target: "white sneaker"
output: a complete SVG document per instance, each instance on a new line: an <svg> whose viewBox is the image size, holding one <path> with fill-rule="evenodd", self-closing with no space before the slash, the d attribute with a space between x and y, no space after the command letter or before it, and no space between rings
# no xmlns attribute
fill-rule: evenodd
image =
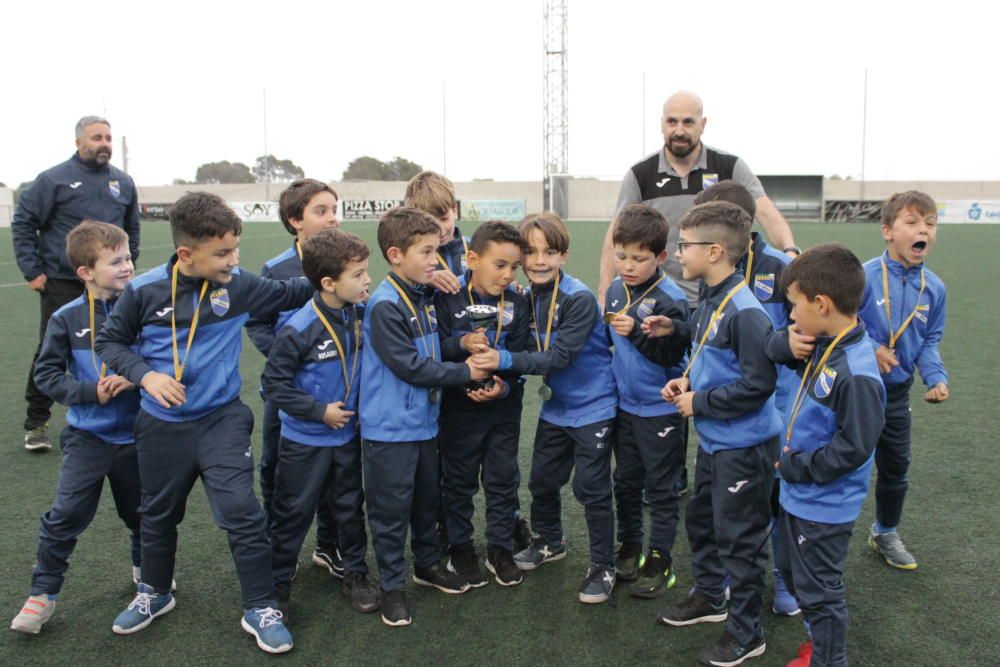
<svg viewBox="0 0 1000 667"><path fill-rule="evenodd" d="M19 614L13 620L9 629L20 632L34 634L38 634L42 626L52 617L56 604L56 598L51 598L46 594L33 595L28 598Z"/></svg>

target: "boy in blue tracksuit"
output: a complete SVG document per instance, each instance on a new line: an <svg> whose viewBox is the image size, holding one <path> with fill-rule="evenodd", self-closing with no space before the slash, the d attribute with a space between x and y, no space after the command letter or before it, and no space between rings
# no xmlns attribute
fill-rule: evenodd
<svg viewBox="0 0 1000 667"><path fill-rule="evenodd" d="M135 433L142 488L142 578L135 600L116 618L112 630L121 635L139 631L175 606L170 590L176 549L177 525L182 521L188 494L198 478L202 478L216 524L226 530L243 594L242 628L254 636L260 649L274 653L291 650L292 640L275 605L266 520L254 492L251 441L253 414L239 399L242 328L251 313L263 315L300 306L310 299L314 290L305 280L269 281L238 269L238 245L243 223L219 196L197 191L181 198L171 207L170 222L176 253L168 262L140 276L125 290L96 340L96 349L112 369L143 389ZM139 338L138 353L128 347Z"/></svg>
<svg viewBox="0 0 1000 667"><path fill-rule="evenodd" d="M96 330L102 326L113 304L134 274L127 236L120 228L103 222L84 221L67 234L67 258L85 288L85 293L58 310L49 321L35 369L35 385L49 397L68 406L67 425L62 434L63 463L57 484L55 502L41 518L36 562L32 574L30 596L11 624L11 630L36 634L52 616L71 554L79 537L95 516L105 477L109 482L118 513L131 533L133 578L140 566L139 520L140 488L132 428L139 405L134 385L125 378L110 372L92 348Z"/></svg>
<svg viewBox="0 0 1000 667"><path fill-rule="evenodd" d="M442 481L451 567L476 588L489 583L473 544L473 499L482 480L486 504L487 568L502 587L520 584L523 576L513 559L515 524L511 519L516 510L519 481L518 450L524 384L518 373L500 372L488 381L445 390L440 423L440 448L443 474ZM528 343L531 315L527 300L515 289L514 282L522 257L522 239L517 229L508 223L493 221L481 223L469 243L468 269L459 279L462 289L454 295L439 291L434 300L442 339L442 356L447 361L463 361L471 353L492 350L496 353L523 351ZM476 319L476 309L482 305L496 309Z"/></svg>
<svg viewBox="0 0 1000 667"><path fill-rule="evenodd" d="M764 355L764 342L773 329L767 314L734 267L749 245L751 220L744 210L730 202L715 201L694 207L682 218L678 254L686 279L702 279L701 297L690 333L693 346L686 376L670 381L662 390L663 397L674 404L683 417L694 416L699 439L694 493L686 509L686 526L693 557L694 588L682 602L661 612L659 622L674 626L726 621L726 629L717 641L698 655L703 663L732 666L764 653L766 648L761 621L766 555L763 549L771 516L770 499L774 473L773 458L781 428L773 397L777 375L774 364ZM727 612L723 581L728 572L731 594Z"/></svg>
<svg viewBox="0 0 1000 667"><path fill-rule="evenodd" d="M301 245L303 272L317 291L312 300L287 319L272 347L263 375L263 389L279 410L281 433L274 502L270 525L275 590L280 602L287 604L301 546L318 505L327 505L325 512L339 526L344 569L342 591L358 612L367 613L378 609L377 594L369 581L365 555L368 542L364 524L361 453L356 414L360 381L358 371L361 352L361 302L367 298L370 279L367 273L369 250L357 236L329 229L315 233Z"/></svg>
<svg viewBox="0 0 1000 667"><path fill-rule="evenodd" d="M780 288L781 275L792 260L788 255L774 248L757 232L751 232L751 240L748 250L737 263L736 272L743 275L749 289L760 302L776 330L786 329L789 322L790 305L784 292ZM756 214L756 202L745 187L735 181L724 181L704 190L695 197L695 205L711 201L727 201L743 208L753 220ZM775 407L784 422L786 418L788 404L792 399L797 383L794 370L779 364L775 398ZM775 614L790 616L800 613L799 606L788 590L777 566L773 570L775 589L772 609ZM774 484L771 499L773 516L771 532L771 544L776 564L781 547L779 531L775 530L779 509L778 498L779 486ZM775 450L773 457L775 462L781 453Z"/></svg>
<svg viewBox="0 0 1000 667"><path fill-rule="evenodd" d="M776 554L777 564L801 607L811 640L803 645L789 667L846 667L846 640L848 618L843 575L851 533L867 492L875 445L884 424L885 392L871 343L857 315L866 277L858 259L844 245L829 243L811 248L793 261L782 279L781 287L793 305L794 327L774 333L767 342L767 354L773 361L795 367L800 380L788 414L785 445L777 467L781 475L779 531L784 548Z"/></svg>
<svg viewBox="0 0 1000 667"><path fill-rule="evenodd" d="M604 301L614 350L612 369L618 390L619 406L616 424L614 486L620 546L616 561L618 578L635 582L628 588L633 597L656 598L675 583L671 555L679 519L679 484L685 463L684 422L674 405L661 399L660 390L669 380L682 376L689 339L677 334L663 338L649 337L642 331L640 321L655 315L685 321L689 318L690 308L682 290L662 271L669 222L653 207L637 204L625 207L618 216L613 237L615 266L618 277L609 287ZM650 508L650 534L647 553L643 559L643 494Z"/></svg>
<svg viewBox="0 0 1000 667"><path fill-rule="evenodd" d="M378 224L378 243L392 271L372 294L364 314L360 410L366 504L382 589L381 610L383 622L391 626L410 625L411 617L404 592L406 565L404 551L408 525L412 527L411 546L414 556L413 582L455 594L465 593L469 583L442 563L435 527L440 501L438 437L438 421L443 387L466 385L471 380L486 379L489 374L465 364L441 361L436 312L426 287L435 272L439 230L433 217L415 208L402 207L385 214Z"/></svg>
<svg viewBox="0 0 1000 667"><path fill-rule="evenodd" d="M515 555L518 568L531 571L544 563L565 558L566 550L561 520L560 491L573 474L573 493L583 506L590 539L590 565L578 592L581 603L600 603L608 600L616 580L614 564L614 521L610 472L617 393L611 369L610 341L595 296L581 281L561 271L569 252L569 233L563 221L552 212L527 216L518 226L525 244L524 271L531 284L528 292L533 328L528 351L476 354L473 359L499 356L496 367L501 371L544 376L538 392L543 402L536 431L529 488L532 495L531 524L536 537L528 547Z"/></svg>
<svg viewBox="0 0 1000 667"><path fill-rule="evenodd" d="M921 192L909 191L893 195L883 206L881 231L888 247L883 254L865 263L866 285L859 314L871 337L887 392L886 423L876 449L876 521L869 533L869 544L889 565L906 570L916 569L918 563L901 540L897 531L908 486L908 471L911 459L911 417L908 394L918 370L927 388L924 399L933 405L945 401L949 395L948 375L938 349L946 325L946 295L944 282L925 266L926 259L937 238L937 208L933 199Z"/></svg>
<svg viewBox="0 0 1000 667"><path fill-rule="evenodd" d="M299 179L291 183L279 196L279 217L285 229L296 238L292 246L265 263L260 275L271 280L284 280L303 277L302 245L312 236L325 229L340 227L337 215L338 194L326 183L313 179ZM265 516L270 520L281 427L277 406L265 397L262 421L262 448L259 466L259 481ZM326 568L334 577L343 577L343 562L338 549L337 528L330 515L327 503L320 502L316 514L316 547L311 558L315 565ZM289 310L264 316L253 316L247 321L246 330L253 344L267 358L278 331L295 311Z"/></svg>

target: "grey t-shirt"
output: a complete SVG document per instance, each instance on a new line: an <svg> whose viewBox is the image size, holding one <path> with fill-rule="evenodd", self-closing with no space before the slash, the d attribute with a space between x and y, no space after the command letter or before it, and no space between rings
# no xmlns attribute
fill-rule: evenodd
<svg viewBox="0 0 1000 667"><path fill-rule="evenodd" d="M697 304L697 282L682 279L682 269L675 256L679 234L679 220L693 205L694 198L704 189L722 180L732 179L744 186L755 200L766 195L760 181L741 158L702 144L702 149L698 164L687 176L682 178L667 162L662 148L632 166L623 178L615 209L616 214L628 204L643 203L652 206L664 214L670 224L667 246L667 259L664 266L668 274L680 285L692 306Z"/></svg>

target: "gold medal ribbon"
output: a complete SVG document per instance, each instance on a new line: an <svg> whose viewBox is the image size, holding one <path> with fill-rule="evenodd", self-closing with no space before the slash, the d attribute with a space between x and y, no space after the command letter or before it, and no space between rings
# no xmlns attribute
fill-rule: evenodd
<svg viewBox="0 0 1000 667"><path fill-rule="evenodd" d="M724 308L736 293L743 287L747 285L745 279L731 289L713 313L703 333L696 349L682 375L687 378L695 361L700 354L708 338L710 332L716 321L720 318Z"/></svg>
<svg viewBox="0 0 1000 667"><path fill-rule="evenodd" d="M208 280L204 280L194 312L189 332L184 358L180 360L179 355L176 330L176 295L179 269L179 265L175 262L172 272L171 289L171 326L174 374L175 380L179 382L182 378L187 358L191 351L199 317L200 306L209 285Z"/></svg>
<svg viewBox="0 0 1000 667"><path fill-rule="evenodd" d="M808 393L806 387L814 381L820 374L835 347L840 343L844 336L857 326L857 322L855 321L839 333L834 339L823 354L810 377L810 371L814 359L811 359L804 370L801 382L795 397L786 430L786 444L790 444L794 423Z"/></svg>
<svg viewBox="0 0 1000 667"><path fill-rule="evenodd" d="M423 329L420 318L412 302L409 298L405 291L396 281L391 274L387 278L399 294L407 306L413 316L422 342L425 335ZM426 356L432 359L436 359L433 343L428 347L422 343ZM428 308L424 307L425 316Z"/></svg>
<svg viewBox="0 0 1000 667"><path fill-rule="evenodd" d="M451 268L444 259L440 252L437 252L436 255L438 261L442 267L446 270L451 270ZM462 240L464 253L467 257L468 253L468 246L464 236L463 235Z"/></svg>
<svg viewBox="0 0 1000 667"><path fill-rule="evenodd" d="M610 323L610 319L625 314L631 306L633 302L631 292L623 280L622 284L627 296L627 300L625 306L620 310L616 312L610 313L605 316L606 323ZM667 277L661 271L661 273L658 279L638 297L634 301L640 302L658 285Z"/></svg>
<svg viewBox="0 0 1000 667"><path fill-rule="evenodd" d="M102 363L98 366L96 353L94 348L95 338L95 300L92 294L88 290L89 314L90 333L92 362L95 370L99 375L99 380L103 380L106 374L107 367L106 363Z"/></svg>
<svg viewBox="0 0 1000 667"><path fill-rule="evenodd" d="M328 333L331 337L340 356L343 375L346 389L343 401L347 403L351 390L354 378L356 374L360 347L360 336L355 335L355 339L354 352L350 377L348 374L344 348L338 336L330 323L314 300L312 304L314 310Z"/></svg>
<svg viewBox="0 0 1000 667"><path fill-rule="evenodd" d="M550 338L554 320L554 314L557 298L560 279L560 274L556 273L551 299L549 304L544 346L541 342L538 332L538 327L536 317L536 308L533 289L531 297L532 313L532 320L535 321L535 338L537 351L542 352L547 352L550 344Z"/></svg>
<svg viewBox="0 0 1000 667"><path fill-rule="evenodd" d="M888 346L890 350L894 349L896 343L911 323L916 314L920 304L920 299L925 290L926 284L925 270L922 266L920 274L920 287L915 306L909 315L901 325L897 331L893 334L889 293L888 274L888 270L884 257L880 258L882 271L884 305L886 314L888 330L890 336Z"/></svg>

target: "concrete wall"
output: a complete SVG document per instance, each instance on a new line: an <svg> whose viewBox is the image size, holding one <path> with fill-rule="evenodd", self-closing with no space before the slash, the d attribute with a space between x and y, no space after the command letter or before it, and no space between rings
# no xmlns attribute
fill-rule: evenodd
<svg viewBox="0 0 1000 667"><path fill-rule="evenodd" d="M937 200L1000 200L1000 181L866 181L862 187L861 181L824 179L824 196L826 200L883 201L894 193L909 190L920 190Z"/></svg>

